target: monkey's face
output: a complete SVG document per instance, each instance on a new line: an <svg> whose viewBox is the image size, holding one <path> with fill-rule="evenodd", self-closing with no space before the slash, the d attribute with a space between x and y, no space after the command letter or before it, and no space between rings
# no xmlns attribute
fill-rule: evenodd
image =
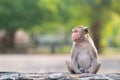
<svg viewBox="0 0 120 80"><path fill-rule="evenodd" d="M74 28L72 31L72 40L76 42L78 39L79 41L79 39L81 36L82 32L81 28Z"/></svg>
<svg viewBox="0 0 120 80"><path fill-rule="evenodd" d="M72 41L76 42L85 36L88 32L88 28L86 27L75 27L77 28L73 28L72 33Z"/></svg>

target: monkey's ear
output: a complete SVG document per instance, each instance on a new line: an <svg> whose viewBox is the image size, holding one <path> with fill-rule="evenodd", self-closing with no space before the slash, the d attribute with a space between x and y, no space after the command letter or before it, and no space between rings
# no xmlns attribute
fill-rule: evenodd
<svg viewBox="0 0 120 80"><path fill-rule="evenodd" d="M84 27L84 31L86 35L89 31L88 27Z"/></svg>

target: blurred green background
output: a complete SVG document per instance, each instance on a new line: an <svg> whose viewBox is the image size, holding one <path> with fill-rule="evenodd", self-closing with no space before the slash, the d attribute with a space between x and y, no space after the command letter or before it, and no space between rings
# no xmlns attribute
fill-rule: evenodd
<svg viewBox="0 0 120 80"><path fill-rule="evenodd" d="M88 26L90 30L90 34L92 37L99 52L104 54L107 53L112 53L112 51L115 53L119 53L120 49L120 0L0 0L0 53L4 54L7 53L36 53L40 54L53 53L51 54L58 53L69 53L72 45L71 36L71 31L73 27L80 25Z"/></svg>

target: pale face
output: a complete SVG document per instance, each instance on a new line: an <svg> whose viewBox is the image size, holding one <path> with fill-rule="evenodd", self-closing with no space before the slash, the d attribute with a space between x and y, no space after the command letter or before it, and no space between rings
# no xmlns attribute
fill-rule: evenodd
<svg viewBox="0 0 120 80"><path fill-rule="evenodd" d="M72 40L76 42L78 39L79 41L79 37L80 38L82 33L82 29L80 28L74 28L72 31Z"/></svg>

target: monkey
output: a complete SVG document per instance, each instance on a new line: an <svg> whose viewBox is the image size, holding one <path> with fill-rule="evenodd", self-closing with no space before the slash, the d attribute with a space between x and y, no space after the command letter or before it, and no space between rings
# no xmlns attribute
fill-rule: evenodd
<svg viewBox="0 0 120 80"><path fill-rule="evenodd" d="M80 74L85 73L96 74L98 71L101 65L101 62L98 61L98 53L93 41L89 34L89 30L88 27L80 25L81 26L78 26L72 29L72 39L73 43L71 51L71 61L66 60L68 61L66 61L67 67L69 72L75 74Z"/></svg>

